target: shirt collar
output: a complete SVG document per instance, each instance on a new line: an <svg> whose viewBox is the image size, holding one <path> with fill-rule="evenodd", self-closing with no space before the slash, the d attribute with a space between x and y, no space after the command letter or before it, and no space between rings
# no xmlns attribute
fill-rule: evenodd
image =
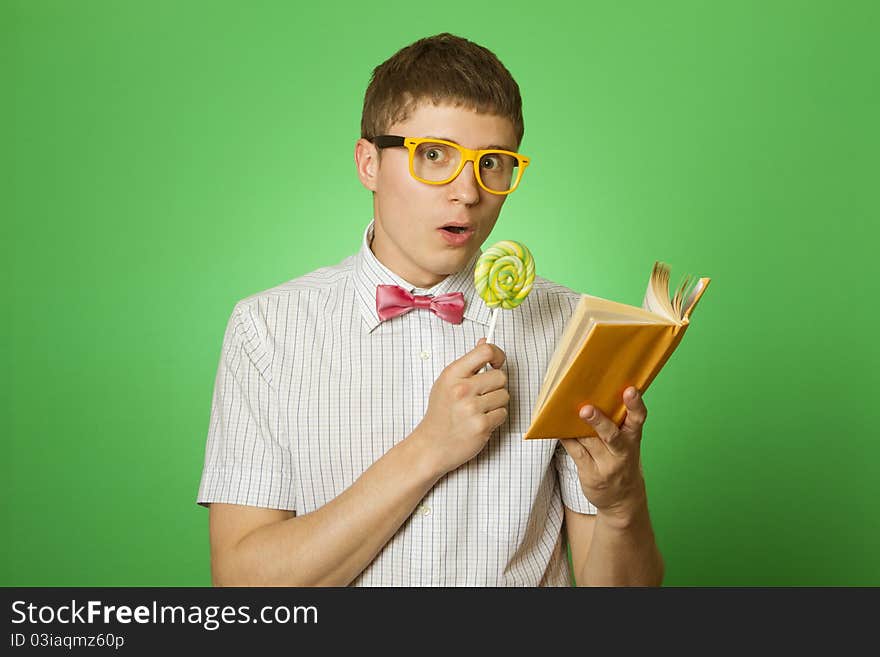
<svg viewBox="0 0 880 657"><path fill-rule="evenodd" d="M371 332L381 323L376 307L376 291L378 284L395 284L414 294L436 296L450 292L462 292L465 304L464 318L488 326L492 311L478 295L474 283L473 273L481 252L476 253L462 269L450 275L429 289L418 288L394 273L378 260L370 247L374 232L375 219L371 221L364 232L361 248L355 258L353 270L353 279L356 301L362 313L366 332Z"/></svg>

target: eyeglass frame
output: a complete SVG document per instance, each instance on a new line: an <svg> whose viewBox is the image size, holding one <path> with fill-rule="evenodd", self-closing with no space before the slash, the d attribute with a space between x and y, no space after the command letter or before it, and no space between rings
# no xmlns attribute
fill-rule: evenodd
<svg viewBox="0 0 880 657"><path fill-rule="evenodd" d="M477 150L469 149L454 142L435 138L418 138L393 135L379 135L367 140L378 148L401 147L407 148L409 153L409 171L412 177L420 182L435 185L443 185L452 182L463 170L467 162L472 162L476 179L479 185L488 192L497 195L508 195L518 187L524 172L530 161L528 157L516 152L500 149L483 149ZM437 143L451 146L457 149L462 155L456 171L447 179L443 181L432 181L419 177L414 170L414 158L416 148L423 143ZM479 170L478 161L484 154L499 153L515 157L518 161L517 179L508 191L498 191L490 189L483 183Z"/></svg>

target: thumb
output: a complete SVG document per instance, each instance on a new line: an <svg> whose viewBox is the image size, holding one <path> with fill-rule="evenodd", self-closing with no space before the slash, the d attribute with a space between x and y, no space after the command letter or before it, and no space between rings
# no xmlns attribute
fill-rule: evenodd
<svg viewBox="0 0 880 657"><path fill-rule="evenodd" d="M486 338L484 337L483 337L478 340L477 345L483 344L486 342Z"/></svg>

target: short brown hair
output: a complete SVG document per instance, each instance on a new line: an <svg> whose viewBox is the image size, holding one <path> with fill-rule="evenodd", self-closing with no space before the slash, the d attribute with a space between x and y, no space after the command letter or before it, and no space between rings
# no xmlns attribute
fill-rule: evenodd
<svg viewBox="0 0 880 657"><path fill-rule="evenodd" d="M361 125L361 137L367 140L384 133L396 122L405 120L422 101L429 100L435 104L444 102L476 111L508 118L513 123L518 148L524 132L521 97L518 86L509 71L489 49L447 32L423 38L400 50L387 60L375 68L365 94Z"/></svg>

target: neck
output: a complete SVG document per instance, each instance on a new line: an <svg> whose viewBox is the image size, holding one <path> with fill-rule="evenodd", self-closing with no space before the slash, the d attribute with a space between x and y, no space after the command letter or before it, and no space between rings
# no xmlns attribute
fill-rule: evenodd
<svg viewBox="0 0 880 657"><path fill-rule="evenodd" d="M418 271L400 266L396 266L390 263L403 259L388 257L386 250L391 245L386 235L381 235L377 245L376 240L377 232L382 229L374 223L374 231L368 245L376 259L395 274L416 287L422 289L428 289L442 282L448 275L440 275L422 271Z"/></svg>

